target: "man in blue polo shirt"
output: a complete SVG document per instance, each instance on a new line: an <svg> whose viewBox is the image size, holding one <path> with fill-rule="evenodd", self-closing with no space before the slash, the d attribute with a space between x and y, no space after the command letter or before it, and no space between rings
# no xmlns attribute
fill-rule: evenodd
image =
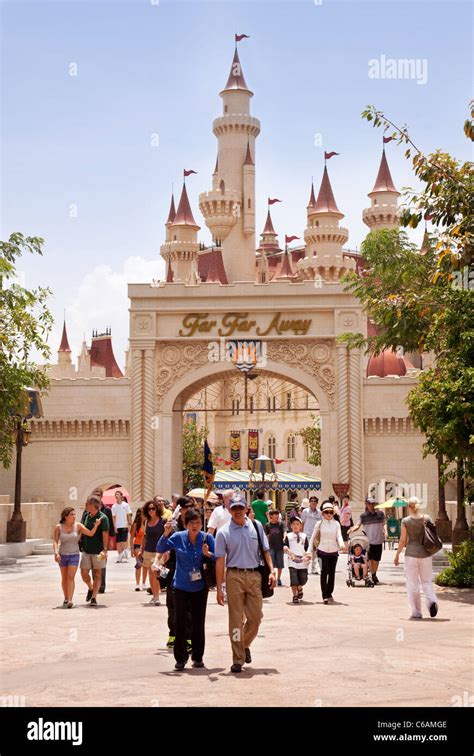
<svg viewBox="0 0 474 756"><path fill-rule="evenodd" d="M258 569L261 561L257 529L263 549L265 559L270 569L269 585L274 588L275 580L267 537L260 522L251 520L246 517L246 502L239 496L234 496L230 503L231 520L220 528L217 534L215 551L216 563L217 602L224 606L224 594L222 588L225 581L229 616L229 632L233 656L232 673L240 673L244 663L251 663L250 645L257 635L262 618L262 598L261 575Z"/></svg>

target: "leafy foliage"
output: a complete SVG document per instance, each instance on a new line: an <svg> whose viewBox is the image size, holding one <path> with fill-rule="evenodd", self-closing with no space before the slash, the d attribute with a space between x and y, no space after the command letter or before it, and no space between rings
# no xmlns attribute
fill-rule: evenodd
<svg viewBox="0 0 474 756"><path fill-rule="evenodd" d="M448 553L448 557L450 566L438 574L435 580L436 584L441 586L462 587L473 588L474 542L472 539L462 543L456 552Z"/></svg>
<svg viewBox="0 0 474 756"><path fill-rule="evenodd" d="M310 418L313 420L313 424L301 429L297 433L297 435L301 436L305 445L308 447L308 457L307 461L314 466L319 466L321 463L321 439L320 418L312 413Z"/></svg>
<svg viewBox="0 0 474 756"><path fill-rule="evenodd" d="M204 487L204 477L202 469L203 457L204 441L209 432L208 428L204 426L198 427L196 421L190 421L183 424L182 438L183 450L183 476L184 490L186 491L196 487Z"/></svg>
<svg viewBox="0 0 474 756"><path fill-rule="evenodd" d="M32 361L31 354L35 350L46 362L50 355L50 349L46 342L53 320L46 303L51 291L46 288L27 289L18 282L17 262L24 252L42 255L43 238L35 237L25 237L20 233L13 233L7 241L0 241L0 461L6 469L11 465L14 437L15 415L23 413L25 406L25 389L29 387L45 390L50 384L44 367L39 367Z"/></svg>

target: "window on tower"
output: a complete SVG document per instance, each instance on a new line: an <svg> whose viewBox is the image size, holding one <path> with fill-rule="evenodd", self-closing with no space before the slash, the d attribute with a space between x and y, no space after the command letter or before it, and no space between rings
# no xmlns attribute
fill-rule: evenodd
<svg viewBox="0 0 474 756"><path fill-rule="evenodd" d="M276 439L273 435L268 438L268 450L267 448L269 458L274 459L276 456Z"/></svg>
<svg viewBox="0 0 474 756"><path fill-rule="evenodd" d="M225 184L223 180L221 180L220 184L220 188L221 194L224 194L225 192Z"/></svg>
<svg viewBox="0 0 474 756"><path fill-rule="evenodd" d="M291 434L288 436L287 443L287 458L290 460L294 460L296 457L296 439L295 435Z"/></svg>

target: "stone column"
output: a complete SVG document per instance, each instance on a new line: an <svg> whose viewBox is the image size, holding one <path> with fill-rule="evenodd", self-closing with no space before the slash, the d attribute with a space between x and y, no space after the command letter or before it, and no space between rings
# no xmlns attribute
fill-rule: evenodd
<svg viewBox="0 0 474 756"><path fill-rule="evenodd" d="M143 485L143 436L142 432L143 422L143 354L141 349L133 348L131 351L131 475L132 499L134 503L144 502Z"/></svg>
<svg viewBox="0 0 474 756"><path fill-rule="evenodd" d="M155 494L154 485L155 450L154 445L154 440L155 434L158 429L159 417L155 416L154 366L154 350L147 347L144 351L143 374L143 417L142 421L143 433L143 492L145 499L151 499Z"/></svg>
<svg viewBox="0 0 474 756"><path fill-rule="evenodd" d="M361 356L360 349L351 349L349 352L349 409L350 431L350 463L351 497L356 505L361 505L363 500L363 430L362 407L362 387Z"/></svg>
<svg viewBox="0 0 474 756"><path fill-rule="evenodd" d="M338 481L331 482L349 483L349 417L348 394L348 353L347 344L336 345L336 369L337 403L338 420L337 424L338 474Z"/></svg>

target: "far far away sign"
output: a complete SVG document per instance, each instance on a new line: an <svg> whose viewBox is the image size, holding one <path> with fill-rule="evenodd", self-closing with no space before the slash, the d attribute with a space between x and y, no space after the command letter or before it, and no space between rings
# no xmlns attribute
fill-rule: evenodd
<svg viewBox="0 0 474 756"><path fill-rule="evenodd" d="M230 337L236 334L248 333L254 330L257 336L265 336L273 333L280 335L291 333L295 335L306 335L311 324L311 319L303 319L285 318L277 311L265 328L258 324L256 320L249 319L249 313L230 312L223 315L219 320L209 319L209 313L189 313L183 319L179 335L183 337L191 337L195 335L213 333L217 328L217 335L223 337Z"/></svg>

